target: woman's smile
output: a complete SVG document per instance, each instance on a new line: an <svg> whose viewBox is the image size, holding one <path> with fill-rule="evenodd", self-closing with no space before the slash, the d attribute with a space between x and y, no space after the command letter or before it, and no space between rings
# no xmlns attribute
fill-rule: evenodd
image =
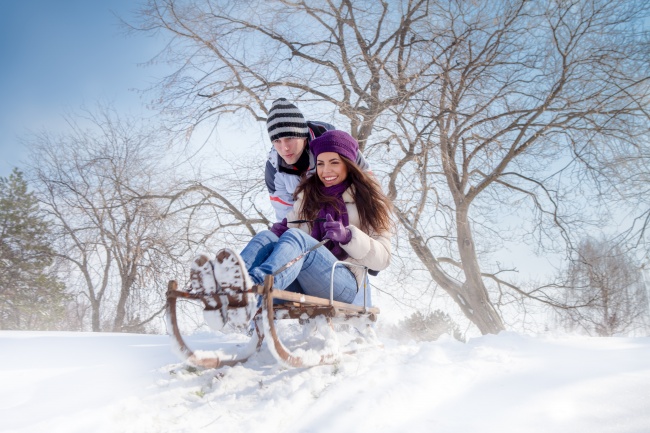
<svg viewBox="0 0 650 433"><path fill-rule="evenodd" d="M347 167L337 152L324 152L317 156L317 174L322 183L327 187L337 185L344 181L347 177L348 172Z"/></svg>

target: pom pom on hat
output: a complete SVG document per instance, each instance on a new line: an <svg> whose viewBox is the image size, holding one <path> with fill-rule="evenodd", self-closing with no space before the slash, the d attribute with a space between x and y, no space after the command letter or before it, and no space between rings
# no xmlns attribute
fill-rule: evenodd
<svg viewBox="0 0 650 433"><path fill-rule="evenodd" d="M309 138L309 129L306 121L303 115L295 105L289 102L284 98L279 98L272 103L267 121L267 129L272 142L280 138L288 137Z"/></svg>
<svg viewBox="0 0 650 433"><path fill-rule="evenodd" d="M324 133L310 142L310 149L315 157L324 152L335 152L347 158L353 162L356 162L358 150L358 143L353 137L344 131L336 130L329 130Z"/></svg>

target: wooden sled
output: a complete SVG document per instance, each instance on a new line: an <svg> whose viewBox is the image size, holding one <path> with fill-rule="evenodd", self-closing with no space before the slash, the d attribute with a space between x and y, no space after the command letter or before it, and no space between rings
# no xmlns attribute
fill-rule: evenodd
<svg viewBox="0 0 650 433"><path fill-rule="evenodd" d="M178 300L201 301L207 310L218 309L236 310L246 307L245 301L231 302L223 293L205 294L178 289L177 282L171 279L168 284L166 310L168 329L180 357L195 366L206 368L218 368L222 366L231 366L244 362L260 348L266 336L269 350L279 363L292 367L305 367L336 362L341 353L354 353L357 349L341 351L331 350L318 353L308 350L291 350L281 340L277 325L278 321L289 319L298 319L302 325L313 319L324 318L333 333L335 325L348 324L358 329L363 336L364 346L379 345L371 325L377 318L379 308L366 306L367 289L364 284L364 306L360 306L339 302L333 300L333 276L336 265L359 266L345 262L337 261L332 268L330 287L330 299L320 298L273 288L273 276L269 275L265 278L264 284L253 286L252 291L262 297L262 305L253 318L255 328L247 343L230 350L218 350L204 354L199 354L189 348L179 330L176 305ZM277 304L276 300L283 301Z"/></svg>

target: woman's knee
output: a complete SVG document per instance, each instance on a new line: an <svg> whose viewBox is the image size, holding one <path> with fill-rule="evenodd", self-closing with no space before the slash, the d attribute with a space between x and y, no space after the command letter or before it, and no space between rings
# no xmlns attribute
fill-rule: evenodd
<svg viewBox="0 0 650 433"><path fill-rule="evenodd" d="M278 237L274 233L269 230L265 230L258 233L248 242L246 246L242 252L242 254L246 254L248 252L257 251L263 249L269 245L277 243Z"/></svg>
<svg viewBox="0 0 650 433"><path fill-rule="evenodd" d="M296 228L290 228L284 233L282 235L281 239L290 239L295 241L303 245L307 244L311 238L312 241L313 239L311 236L300 229Z"/></svg>
<svg viewBox="0 0 650 433"><path fill-rule="evenodd" d="M303 238L310 235L308 235L302 230L298 228L290 228L282 235L285 236L289 236Z"/></svg>
<svg viewBox="0 0 650 433"><path fill-rule="evenodd" d="M278 238L275 234L268 230L266 230L256 234L247 244L240 254L249 270L254 266L257 266L264 261L273 250L274 246L277 242Z"/></svg>
<svg viewBox="0 0 650 433"><path fill-rule="evenodd" d="M261 243L266 244L270 243L277 242L279 238L272 231L268 230L263 230L255 235L254 238L255 239L259 240Z"/></svg>

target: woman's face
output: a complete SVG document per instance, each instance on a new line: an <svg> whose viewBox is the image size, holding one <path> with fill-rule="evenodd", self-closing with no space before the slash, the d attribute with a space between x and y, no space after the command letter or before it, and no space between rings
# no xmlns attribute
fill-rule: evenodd
<svg viewBox="0 0 650 433"><path fill-rule="evenodd" d="M345 164L338 153L334 152L323 152L317 156L317 175L326 187L330 187L341 183L347 178L348 172L347 166Z"/></svg>

